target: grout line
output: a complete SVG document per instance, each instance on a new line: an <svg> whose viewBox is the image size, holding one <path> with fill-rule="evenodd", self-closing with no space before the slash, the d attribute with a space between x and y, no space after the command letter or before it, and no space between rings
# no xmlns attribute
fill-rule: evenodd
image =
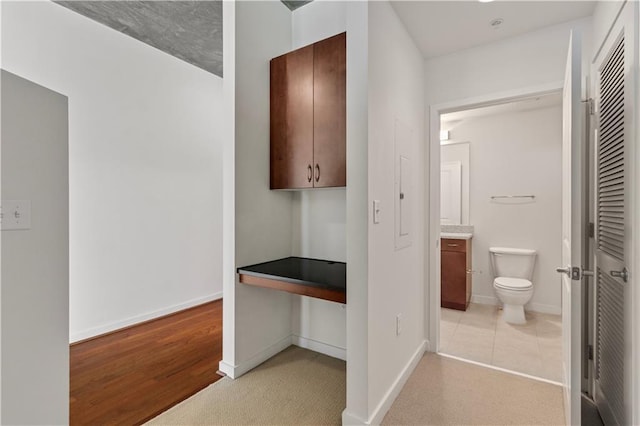
<svg viewBox="0 0 640 426"><path fill-rule="evenodd" d="M515 371L506 369L492 365L487 364L475 361L462 358L452 355L444 353L439 352L438 355L444 357L471 364L490 369L518 376L525 378L542 382L549 384L558 386L563 387L562 383L557 382L547 379L522 373Z"/></svg>
<svg viewBox="0 0 640 426"><path fill-rule="evenodd" d="M483 314L483 317L495 317L492 336L490 362L487 364L467 358L461 358L458 356L442 352L439 353L443 355L488 367L514 374L520 375L542 381L557 385L562 385L557 382L540 376L535 376L499 367L494 364L497 341L498 322L501 320L501 309L497 309ZM538 333L537 317L534 315L529 321L534 323L534 335L532 340L535 344L537 349L536 358L538 361L541 370L544 364ZM453 340L462 321L463 316L468 314L469 310L461 313L449 341ZM441 346L440 351L446 350L447 349Z"/></svg>

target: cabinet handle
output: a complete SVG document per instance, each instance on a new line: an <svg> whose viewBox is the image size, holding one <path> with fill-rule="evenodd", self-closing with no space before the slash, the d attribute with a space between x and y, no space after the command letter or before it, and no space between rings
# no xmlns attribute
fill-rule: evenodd
<svg viewBox="0 0 640 426"><path fill-rule="evenodd" d="M320 169L319 164L316 164L315 169L316 167L316 174L315 181L318 182L319 182L320 176Z"/></svg>
<svg viewBox="0 0 640 426"><path fill-rule="evenodd" d="M447 244L448 247L458 247L458 244Z"/></svg>
<svg viewBox="0 0 640 426"><path fill-rule="evenodd" d="M311 182L313 177L313 172L312 167L309 163L308 168L308 182Z"/></svg>

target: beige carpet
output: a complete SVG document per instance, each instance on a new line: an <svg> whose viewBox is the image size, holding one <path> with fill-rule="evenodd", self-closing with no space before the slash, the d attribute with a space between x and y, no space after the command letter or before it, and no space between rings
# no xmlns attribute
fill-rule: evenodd
<svg viewBox="0 0 640 426"><path fill-rule="evenodd" d="M292 346L245 375L235 380L224 378L152 420L148 424L165 425L340 425L346 397L345 362L297 347ZM564 423L562 392L561 387L428 353L422 359L384 419L383 425L560 425Z"/></svg>
<svg viewBox="0 0 640 426"><path fill-rule="evenodd" d="M341 424L341 415L346 405L346 365L343 361L297 347L292 346L245 375L235 380L223 378L197 394L151 420L146 424L163 425L318 425Z"/></svg>
<svg viewBox="0 0 640 426"><path fill-rule="evenodd" d="M426 354L417 367L384 419L382 425L564 425L563 399L561 387L479 366L433 354Z"/></svg>

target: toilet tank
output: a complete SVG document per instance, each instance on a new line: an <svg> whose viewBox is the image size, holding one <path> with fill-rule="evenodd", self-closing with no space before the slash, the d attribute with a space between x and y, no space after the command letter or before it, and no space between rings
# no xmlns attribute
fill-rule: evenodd
<svg viewBox="0 0 640 426"><path fill-rule="evenodd" d="M531 281L532 279L536 256L536 251L531 249L512 248L500 247L492 247L489 249L492 268L495 277L507 277L527 279Z"/></svg>

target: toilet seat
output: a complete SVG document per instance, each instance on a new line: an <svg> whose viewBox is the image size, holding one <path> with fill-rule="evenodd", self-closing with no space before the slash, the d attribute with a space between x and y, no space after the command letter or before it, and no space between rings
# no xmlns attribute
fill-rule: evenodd
<svg viewBox="0 0 640 426"><path fill-rule="evenodd" d="M494 287L501 288L506 290L519 291L524 291L532 289L533 285L531 281L525 279L506 277L497 277L494 281Z"/></svg>

